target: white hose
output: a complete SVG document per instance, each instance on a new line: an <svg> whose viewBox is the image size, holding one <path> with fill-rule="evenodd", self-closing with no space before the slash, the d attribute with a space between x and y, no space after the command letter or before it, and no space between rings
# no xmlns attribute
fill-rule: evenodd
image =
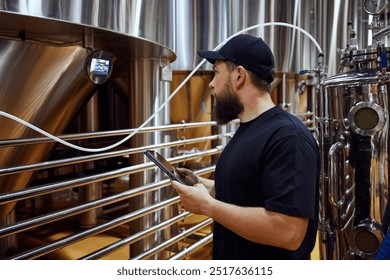
<svg viewBox="0 0 390 280"><path fill-rule="evenodd" d="M127 136L121 140L109 146L101 148L87 148L75 145L69 142L63 140L37 127L32 124L21 119L11 114L1 111L0 110L0 115L13 120L28 127L45 136L57 142L74 149L86 152L102 152L116 147L127 141L140 131L144 127L161 111L187 82L199 69L206 61L204 58L183 81L176 89L158 109L141 125L137 129ZM255 25L244 29L234 34L226 39L217 46L212 50L217 50L229 40L233 37L259 27L264 26L271 26L276 25L290 27L298 30L307 36L315 45L320 53L322 53L322 50L317 41L308 32L301 28L295 25L287 23L279 22L269 22Z"/></svg>

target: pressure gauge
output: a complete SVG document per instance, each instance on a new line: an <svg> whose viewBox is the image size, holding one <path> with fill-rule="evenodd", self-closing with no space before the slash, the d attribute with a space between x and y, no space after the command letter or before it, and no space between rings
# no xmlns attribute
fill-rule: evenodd
<svg viewBox="0 0 390 280"><path fill-rule="evenodd" d="M372 15L377 15L383 11L386 5L386 0L364 0L363 5L366 12Z"/></svg>

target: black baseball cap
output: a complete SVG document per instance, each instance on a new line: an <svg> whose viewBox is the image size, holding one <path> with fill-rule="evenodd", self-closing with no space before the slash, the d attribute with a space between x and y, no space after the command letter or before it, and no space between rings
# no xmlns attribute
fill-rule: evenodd
<svg viewBox="0 0 390 280"><path fill-rule="evenodd" d="M268 45L260 37L256 37L246 34L241 34L232 38L223 46L217 51L199 50L198 55L203 58L207 59L210 63L214 64L216 60L228 60L247 69L269 83L273 81L274 57L272 52Z"/></svg>

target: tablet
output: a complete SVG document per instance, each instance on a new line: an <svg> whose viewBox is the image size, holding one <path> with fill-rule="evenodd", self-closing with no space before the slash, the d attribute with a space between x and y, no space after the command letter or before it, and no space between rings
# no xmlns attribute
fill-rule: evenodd
<svg viewBox="0 0 390 280"><path fill-rule="evenodd" d="M171 180L175 180L183 184L185 184L185 182L179 178L175 172L175 168L160 154L157 152L150 150L148 150L143 153L147 156L147 157L159 167L164 173L168 175L168 176Z"/></svg>

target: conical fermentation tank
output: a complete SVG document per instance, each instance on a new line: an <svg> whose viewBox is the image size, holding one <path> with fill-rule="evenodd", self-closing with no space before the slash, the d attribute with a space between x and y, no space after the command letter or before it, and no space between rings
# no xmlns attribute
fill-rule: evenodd
<svg viewBox="0 0 390 280"><path fill-rule="evenodd" d="M40 142L40 134L23 124L16 122L3 114L19 118L53 135L60 135L66 132L70 124L75 125L75 119L82 114L86 120L82 122L80 133L103 130L97 123L103 118L104 110L99 113L96 104L100 101L100 108L113 109L120 101L123 111L128 112L127 107L134 106L128 115L122 115L118 112L107 117L109 125L120 122L128 124L137 117L144 119L150 116L155 108L154 100L165 99L170 89L168 80L160 79L161 68L168 65L177 58L172 50L156 42L103 28L45 17L46 13L41 13L37 16L28 13L39 7L57 14L52 6L46 6L47 2L43 1L41 6L17 5L16 1L0 1L0 67L2 74L0 81L0 128L0 194L4 200L0 205L0 228L6 228L16 221L17 202L8 198L6 194L31 189L32 182L37 176L38 172L17 172L20 166L39 164L55 157L54 143L44 140L38 145L20 145L14 144L27 138L32 143ZM0 237L0 258L3 258L8 248L16 246L13 238ZM80 201L96 199L98 194L88 195L80 192ZM100 185L88 184L88 190L93 189L90 193L98 193L101 189ZM96 217L92 222L83 220L79 223L87 228L96 224ZM84 169L99 170L91 164L79 167ZM42 210L49 211L50 207L47 203L42 203ZM60 193L53 195L53 201L61 200ZM123 103L134 98L138 101L130 104ZM143 144L151 143L154 139L144 139ZM78 172L73 177L82 177L82 173ZM103 62L111 66L106 69ZM47 176L55 177L49 172ZM157 122L164 122L157 118ZM103 90L106 94L102 97ZM89 145L79 144L84 147Z"/></svg>

